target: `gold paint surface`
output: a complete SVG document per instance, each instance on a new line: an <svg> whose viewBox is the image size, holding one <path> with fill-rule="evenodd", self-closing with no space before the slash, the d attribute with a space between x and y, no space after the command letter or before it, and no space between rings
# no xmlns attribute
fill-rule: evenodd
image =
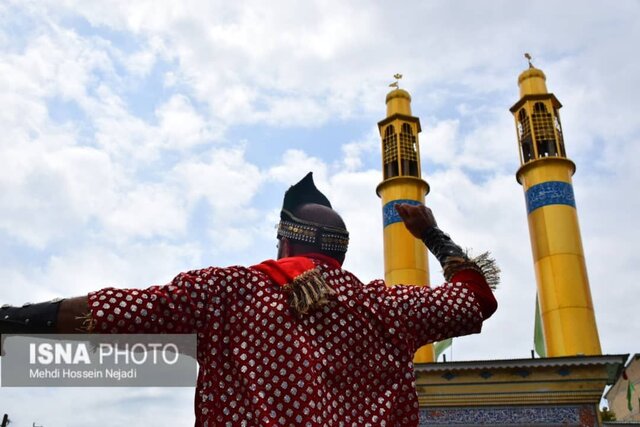
<svg viewBox="0 0 640 427"><path fill-rule="evenodd" d="M534 68L529 68L520 74L518 81L520 94L521 99L524 95L540 94L544 94L548 93L546 85L546 77L541 70Z"/></svg>
<svg viewBox="0 0 640 427"><path fill-rule="evenodd" d="M401 284L408 285L429 286L429 273L427 249L423 243L410 234L402 222L398 222L388 225L383 231L385 274L385 281L388 286ZM403 199L413 200L424 203L425 194L428 188L427 184L420 179L402 178L396 178L384 182L378 186L378 193L382 200L382 206L391 201ZM417 350L414 357L414 363L424 363L433 362L435 359L432 345L427 345Z"/></svg>
<svg viewBox="0 0 640 427"><path fill-rule="evenodd" d="M536 209L528 215L528 221L530 236L547 356L600 355L601 350L587 272L576 207L558 204L544 206ZM530 162L520 168L517 176L525 191L538 184L551 181L561 181L571 184L575 166L570 160L558 158L545 158Z"/></svg>
<svg viewBox="0 0 640 427"><path fill-rule="evenodd" d="M526 368L527 375L519 375L520 369L501 367L482 367L483 362L478 362L479 366L471 369L454 371L455 376L450 379L443 378L443 371L422 371L417 367L416 386L421 407L458 407L533 404L558 405L579 403L584 404L598 404L603 390L607 383L608 374L606 366L596 365L570 366L564 375L560 375L558 367L539 366ZM481 374L491 374L485 379Z"/></svg>
<svg viewBox="0 0 640 427"><path fill-rule="evenodd" d="M400 114L408 116L411 116L411 98L408 92L402 89L397 89L390 92L386 97L387 113L387 117L388 117L394 114Z"/></svg>

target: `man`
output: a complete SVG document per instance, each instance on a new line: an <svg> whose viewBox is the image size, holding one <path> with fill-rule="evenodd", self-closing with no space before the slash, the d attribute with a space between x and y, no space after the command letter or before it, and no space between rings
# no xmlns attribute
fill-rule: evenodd
<svg viewBox="0 0 640 427"><path fill-rule="evenodd" d="M449 283L436 288L408 286L387 287L380 279L365 286L353 274L341 268L348 246L348 233L342 219L332 208L327 198L315 187L311 173L285 193L278 233L278 258L251 267L207 268L179 274L170 284L142 289L103 289L82 297L24 307L4 307L0 313L0 332L71 332L79 330L101 333L196 333L198 338L197 358L200 366L196 392L196 426L231 425L388 425L417 425L418 407L412 358L416 349L424 344L454 336L480 332L482 322L498 307L487 281L497 279L491 263L471 261L452 240L438 229L431 211L423 206L397 205L397 210L411 234L423 240L441 263Z"/></svg>

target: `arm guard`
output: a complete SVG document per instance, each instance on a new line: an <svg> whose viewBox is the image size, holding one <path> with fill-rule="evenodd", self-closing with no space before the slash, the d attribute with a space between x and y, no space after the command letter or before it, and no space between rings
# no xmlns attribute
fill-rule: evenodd
<svg viewBox="0 0 640 427"><path fill-rule="evenodd" d="M422 236L422 240L428 248L440 263L444 269L448 259L451 257L468 260L465 252L458 245L454 243L450 237L436 226L434 226L426 230Z"/></svg>
<svg viewBox="0 0 640 427"><path fill-rule="evenodd" d="M0 309L0 334L23 334L54 333L56 330L57 318L60 305L61 299L35 304L26 303L21 307L16 307L8 305L3 305Z"/></svg>
<svg viewBox="0 0 640 427"><path fill-rule="evenodd" d="M497 288L500 278L500 270L497 265L488 252L486 252L472 259L470 259L466 252L459 246L445 233L437 227L432 227L425 231L421 239L440 263L443 269L444 276L447 281L451 280L455 274L463 270L474 270L482 274L489 286L493 289Z"/></svg>

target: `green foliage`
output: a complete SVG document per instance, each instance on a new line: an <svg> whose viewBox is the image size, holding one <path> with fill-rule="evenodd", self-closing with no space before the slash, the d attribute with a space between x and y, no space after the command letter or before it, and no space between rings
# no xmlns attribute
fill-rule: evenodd
<svg viewBox="0 0 640 427"><path fill-rule="evenodd" d="M600 416L602 421L616 421L616 416L614 412L610 410L606 407L605 407L598 412L600 412Z"/></svg>

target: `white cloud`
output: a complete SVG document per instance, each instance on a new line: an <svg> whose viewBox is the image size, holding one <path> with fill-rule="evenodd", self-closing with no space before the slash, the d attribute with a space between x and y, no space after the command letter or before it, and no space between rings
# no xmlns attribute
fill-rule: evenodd
<svg viewBox="0 0 640 427"><path fill-rule="evenodd" d="M105 211L113 197L113 178L114 172L108 158L102 153L92 148L72 147L48 149L46 145L36 142L28 142L22 146L0 149L7 164L7 168L0 172L0 199L6 208L0 211L0 227L7 233L37 247L44 247L52 238L61 237L82 225L93 216Z"/></svg>
<svg viewBox="0 0 640 427"><path fill-rule="evenodd" d="M363 167L363 156L377 154L380 152L380 139L379 132L376 128L372 128L371 132L366 135L362 140L352 142L342 145L341 150L342 152L341 165L345 170L350 172L358 170Z"/></svg>
<svg viewBox="0 0 640 427"><path fill-rule="evenodd" d="M182 95L175 95L155 111L159 121L159 133L164 142L165 147L169 149L185 148L211 141L211 136L204 118L195 110L187 98Z"/></svg>
<svg viewBox="0 0 640 427"><path fill-rule="evenodd" d="M253 110L252 106L258 97L257 91L243 84L235 84L228 87L222 88L213 98L208 101L214 114L225 121L232 122L237 122L252 123L260 121L259 117L260 113Z"/></svg>
<svg viewBox="0 0 640 427"><path fill-rule="evenodd" d="M120 426L129 425L133 422L143 423L153 420L153 426L168 427L195 423L193 408L193 390L186 388L177 388L173 387L164 389L150 388L118 388L115 394L113 388L70 388L53 390L48 388L10 388L2 387L0 391L0 400L11 410L4 411L9 414L9 419L16 425L33 425L79 427L94 423L98 420L109 420L110 424ZM39 402L25 406L24 402Z"/></svg>
<svg viewBox="0 0 640 427"><path fill-rule="evenodd" d="M459 158L453 161L472 170L499 171L509 170L517 166L518 159L517 146L515 139L515 133L512 116L502 111L496 111L487 118L485 123L476 127L464 137L463 150Z"/></svg>
<svg viewBox="0 0 640 427"><path fill-rule="evenodd" d="M164 183L160 184L140 184L128 190L120 189L120 194L114 204L111 211L101 214L106 230L119 236L142 237L164 236L169 237L175 236L185 231L187 219L187 205L185 200L178 194L178 190Z"/></svg>
<svg viewBox="0 0 640 427"><path fill-rule="evenodd" d="M328 118L328 113L326 109L319 101L308 97L290 96L282 94L275 97L269 97L265 99L266 109L252 112L249 118L252 121L265 122L270 125L277 126L289 127L293 125L298 126L305 126L323 124Z"/></svg>
<svg viewBox="0 0 640 427"><path fill-rule="evenodd" d="M96 90L97 98L89 100L88 111L95 127L95 142L119 163L139 162L150 162L156 160L159 154L159 149L162 145L162 140L153 126L142 119L133 115L128 111L125 101L107 85L101 84Z"/></svg>
<svg viewBox="0 0 640 427"><path fill-rule="evenodd" d="M248 162L244 158L246 147L240 146L233 148L223 148L211 150L204 155L190 160L186 160L176 167L173 173L173 179L181 185L192 204L201 198L205 198L211 206L220 212L224 211L233 212L237 209L248 204L259 188L262 182L262 174L256 166Z"/></svg>
<svg viewBox="0 0 640 427"><path fill-rule="evenodd" d="M201 258L201 249L191 243L182 243L174 245L164 243L118 242L110 243L102 241L98 243L89 242L78 244L64 252L56 254L47 259L38 269L27 265L18 265L0 269L0 277L4 282L12 285L2 289L2 299L13 304L20 304L27 300L32 302L47 300L57 297L67 297L80 295L109 286L145 288L155 284L164 284L170 281L178 272L203 266Z"/></svg>
<svg viewBox="0 0 640 427"><path fill-rule="evenodd" d="M391 74L403 72L401 84L412 93L414 114L422 118L421 150L423 162L438 167L424 172L432 190L427 199L442 227L464 246L492 250L503 269L503 284L497 293L501 308L480 335L461 339L454 345L454 359L528 357L531 346L535 286L522 189L513 178L519 162L510 107L517 99L517 76L526 65L521 55L528 50L548 77L548 87L565 106L561 111L567 151L579 167L574 180L586 256L604 352L628 352L640 322L632 316L637 295L636 221L640 122L637 118L639 62L632 54L640 29L636 24L640 12L635 1L601 5L546 1L516 5L506 1L492 7L469 2L454 6L443 3L388 4L278 1L266 7L260 2L106 2L69 0L0 5L0 127L0 232L4 236L0 251L12 260L0 269L3 299L18 303L68 292L81 293L101 283L135 285L164 280L176 272L220 259L249 264L274 253L273 237L278 205L259 197L277 187L286 188L310 171L350 226L352 239L346 265L366 280L382 276L381 207L374 190L381 178L376 151L380 148L375 123L384 117L384 97ZM341 146L310 147L300 129L364 136ZM48 411L55 413L60 401L69 402L62 413L91 414L93 397L59 391ZM164 424L144 409L123 413L124 402L114 398L111 413L118 413L120 424ZM293 136L259 156L253 149L254 132L269 134L287 131ZM195 218L202 203L210 209L202 231ZM25 396L1 390L18 407ZM440 281L437 264L431 258L432 283ZM342 154L342 160L326 159L328 152ZM164 396L157 399L185 406Z"/></svg>
<svg viewBox="0 0 640 427"><path fill-rule="evenodd" d="M146 43L141 46L139 50L129 54L116 50L112 53L124 64L132 77L137 78L141 78L146 77L157 63L159 59L171 59L171 55L167 52L167 48L161 38L151 36Z"/></svg>
<svg viewBox="0 0 640 427"><path fill-rule="evenodd" d="M459 149L460 149L457 143L459 120L447 120L437 121L425 120L425 127L419 137L422 162L424 172L424 164L428 161L434 162L440 164L450 164L457 160Z"/></svg>
<svg viewBox="0 0 640 427"><path fill-rule="evenodd" d="M317 186L319 182L326 182L327 178L327 165L319 158L309 156L301 150L291 149L284 153L281 164L271 167L268 172L269 178L277 182L293 185L309 172L313 172L314 181Z"/></svg>
<svg viewBox="0 0 640 427"><path fill-rule="evenodd" d="M217 244L220 249L224 248L224 251L236 252L243 251L250 247L254 240L251 233L246 228L227 226L229 225L219 225L211 230L212 238Z"/></svg>
<svg viewBox="0 0 640 427"><path fill-rule="evenodd" d="M337 212L342 216L350 233L349 250L345 262L345 267L356 273L365 282L382 277L384 273L382 239L382 207L381 202L374 190L381 180L381 173L378 169L358 172L340 172L333 175L330 180L330 186L320 188L329 198Z"/></svg>

